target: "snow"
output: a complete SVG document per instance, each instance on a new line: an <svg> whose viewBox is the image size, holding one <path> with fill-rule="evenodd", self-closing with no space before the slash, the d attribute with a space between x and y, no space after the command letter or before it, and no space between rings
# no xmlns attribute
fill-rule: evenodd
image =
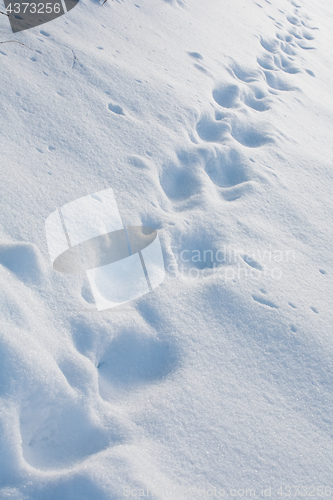
<svg viewBox="0 0 333 500"><path fill-rule="evenodd" d="M50 23L13 35L7 17L1 16L1 41L18 40L0 45L1 82L0 369L0 499L18 500L107 500L144 497L159 500L218 497L254 497L329 496L333 475L332 416L333 392L332 293L333 289L332 226L332 49L333 5L323 0L250 0L201 2L197 0L110 0L102 6L97 1L81 0L75 9ZM84 196L113 188L123 225L157 228L163 250L166 274L164 282L150 293L117 308L97 312L86 276L54 272L49 258L44 222L55 210Z"/></svg>

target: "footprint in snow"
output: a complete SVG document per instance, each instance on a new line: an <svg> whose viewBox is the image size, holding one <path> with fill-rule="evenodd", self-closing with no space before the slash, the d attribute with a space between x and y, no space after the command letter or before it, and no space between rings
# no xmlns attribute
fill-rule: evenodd
<svg viewBox="0 0 333 500"><path fill-rule="evenodd" d="M189 160L182 161L180 160L176 163L169 163L163 167L160 177L160 184L166 196L172 201L177 202L186 200L200 191L202 184L200 178L191 167L193 163Z"/></svg>
<svg viewBox="0 0 333 500"><path fill-rule="evenodd" d="M254 300L260 304L267 306L271 308L277 309L280 307L277 305L273 302L263 297L255 296L257 295L252 295L253 300Z"/></svg>
<svg viewBox="0 0 333 500"><path fill-rule="evenodd" d="M204 168L206 173L212 182L217 186L221 188L231 188L245 183L251 179L250 172L250 167L247 166L247 158L239 152L236 148L227 147L223 149L218 149L214 151L210 150L206 151L205 150L201 151L204 161Z"/></svg>
<svg viewBox="0 0 333 500"><path fill-rule="evenodd" d="M251 267L260 271L264 269L263 268L262 265L251 257L247 255L243 255L241 256L245 263ZM264 293L266 293L265 291Z"/></svg>
<svg viewBox="0 0 333 500"><path fill-rule="evenodd" d="M113 103L109 103L108 108L110 111L116 114L124 116L125 115L124 111L122 107Z"/></svg>
<svg viewBox="0 0 333 500"><path fill-rule="evenodd" d="M188 52L189 55L194 58L198 60L203 60L203 56L200 53L196 52Z"/></svg>
<svg viewBox="0 0 333 500"><path fill-rule="evenodd" d="M248 83L245 89L236 84L219 84L213 91L213 99L221 107L229 109L231 108L236 109L241 107L243 103L254 110L262 112L270 109L270 105L267 99L268 95L263 88L261 83Z"/></svg>
<svg viewBox="0 0 333 500"><path fill-rule="evenodd" d="M315 307L311 306L310 308L314 313L319 314L319 312Z"/></svg>
<svg viewBox="0 0 333 500"><path fill-rule="evenodd" d="M120 336L115 338L101 355L97 366L98 374L99 393L102 398L107 401L121 394L124 389L126 395L129 390L134 390L143 385L155 383L160 383L172 372L176 369L178 362L178 355L175 346L168 341L152 337L140 336L135 333L129 332L123 332Z"/></svg>
<svg viewBox="0 0 333 500"><path fill-rule="evenodd" d="M9 244L0 244L0 265L4 266L20 280L27 283L39 283L44 272L44 267L41 255L39 249L35 245L28 243L11 243Z"/></svg>

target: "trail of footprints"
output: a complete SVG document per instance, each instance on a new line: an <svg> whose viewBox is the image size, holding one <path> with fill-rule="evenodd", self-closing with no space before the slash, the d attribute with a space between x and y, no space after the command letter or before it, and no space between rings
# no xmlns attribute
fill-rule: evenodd
<svg viewBox="0 0 333 500"><path fill-rule="evenodd" d="M0 241L0 299L3 306L3 314L8 322L8 328L25 341L32 343L26 361L21 356L21 349L14 349L4 335L0 338L0 350L8 361L8 371L15 373L19 366L18 383L22 379L21 372L27 372L33 379L43 374L37 384L31 383L17 401L18 420L12 423L20 440L13 442L13 446L21 447L22 457L29 466L41 470L58 470L64 467L71 467L103 451L124 443L129 432L126 421L107 407L99 404L99 398L108 403L121 400L130 391L138 390L145 385L163 382L178 366L180 357L177 341L166 331L164 317L158 306L154 308L149 301L141 301L137 306L139 311L138 318L133 322L120 312L117 321L111 316L96 322L96 316L70 314L67 319L74 350L68 338L62 340L60 335L50 343L41 336L35 334L41 321L51 338L51 330L63 329L63 319L58 321L58 315L43 302L46 296L52 298L57 277L49 280L49 271L44 258L36 245L24 243L9 243ZM49 371L45 372L45 361L38 362L37 352L47 355ZM96 391L95 404L93 404L91 391ZM9 382L5 379L5 392ZM35 361L32 366L31 355ZM35 312L38 308L38 319Z"/></svg>
<svg viewBox="0 0 333 500"><path fill-rule="evenodd" d="M290 77L303 71L299 55L300 49L309 50L313 48L313 33L315 29L307 18L301 13L297 4L293 3L294 8L292 14L283 13L285 20L283 24L273 19L278 29L275 37L270 39L260 36L259 40L262 50L257 59L258 66L254 68L247 68L232 60L228 68L230 78L226 81L217 83L212 92L212 100L209 107L198 120L194 130L188 132L194 147L177 152L177 160L164 165L160 175L160 182L162 189L177 211L187 210L199 202L201 193L212 189L212 185L223 200L232 202L254 190L255 177L252 164L254 161L249 155L250 150L267 146L277 141L278 133L265 118L265 114L274 106L277 97L282 92L296 90ZM204 66L204 58L200 53L192 51L187 53L194 61L195 67L208 73ZM314 76L311 70L305 69L307 73Z"/></svg>
<svg viewBox="0 0 333 500"><path fill-rule="evenodd" d="M271 300L266 297L267 292L265 289L261 288L260 290L261 294L252 294L252 299L260 305L268 307L272 309L279 309L280 306L275 303L275 302ZM315 307L310 305L309 309L314 313L319 315L319 310ZM294 324L290 324L290 329L293 333L297 333L297 328ZM293 303L288 301L288 305L293 309L297 309L297 306Z"/></svg>
<svg viewBox="0 0 333 500"><path fill-rule="evenodd" d="M283 13L285 20L284 25L271 16L279 30L274 38L258 37L263 52L257 57L258 66L254 68L246 68L231 60L228 70L230 77L229 81L220 82L213 88L211 107L199 119L194 130L189 134L194 145L193 152L182 151L178 154L179 162L173 165L166 165L161 176L161 185L165 193L179 209L179 202L183 202L199 192L205 181L200 173L200 166L224 200L233 201L245 194L251 189L249 182L253 179L251 161L244 148L258 148L274 143L277 139L277 133L265 118L265 113L272 108L280 92L297 90L288 76L306 71L311 77L316 75L309 69L303 70L300 55L300 49L307 50L313 49L313 32L316 28L311 25L311 21L300 12L299 7L295 2L291 2L294 8L292 14ZM199 52L187 52L194 61L194 66L201 71L209 72L204 66L204 58ZM197 160L188 160L189 156L197 155Z"/></svg>
<svg viewBox="0 0 333 500"><path fill-rule="evenodd" d="M270 307L272 309L279 309L279 305L274 302L266 297L267 291L263 288L261 288L260 291L261 294L252 294L252 299L259 304ZM265 268L261 264L250 256L246 255L241 255L241 257L246 264L254 269L259 270L257 271L261 271ZM319 314L319 310L313 306L309 306L309 308L314 314ZM288 305L293 309L297 309L297 306L292 302L288 302ZM298 330L295 326L296 325L291 325L291 329L294 333ZM320 274L325 275L328 273L323 269L319 269Z"/></svg>
<svg viewBox="0 0 333 500"><path fill-rule="evenodd" d="M162 188L177 210L187 206L184 202L190 198L197 196L209 180L215 187L222 198L228 201L234 201L251 190L251 182L254 178L252 165L246 149L261 148L277 141L278 133L265 118L265 113L271 109L276 101L276 96L283 92L296 90L290 76L305 71L314 77L313 71L302 68L300 50L313 50L314 28L309 19L301 13L296 2L291 2L293 6L293 14L283 13L285 20L283 25L270 15L278 29L276 36L270 39L260 36L259 41L263 51L257 58L258 66L254 68L246 68L233 61L229 64L228 71L230 75L229 80L216 84L212 92L211 106L199 119L194 130L189 133L193 146L192 151L184 150L177 154L179 162L164 165L160 180ZM204 66L204 58L199 52L188 52L189 57L193 58L195 67L208 73Z"/></svg>
<svg viewBox="0 0 333 500"><path fill-rule="evenodd" d="M241 147L256 148L270 143L275 139L258 124L257 117L270 109L274 102L273 97L277 91L292 90L292 86L282 78L282 73L293 74L303 70L297 65L294 57L298 49L311 50L312 30L310 24L302 18L297 7L294 15L286 17L289 24L287 32L280 31L274 40L259 39L264 52L258 59L259 69L251 70L243 68L234 62L230 66L231 81L217 84L212 93L215 113L213 117L208 113L198 121L193 137L197 134L198 140L192 151L178 151L176 164L165 165L160 180L162 188L175 207L197 194L202 184L202 172L217 187L225 200L234 201L245 193L243 187L248 185L251 178L251 161ZM142 331L136 335L130 329L120 326L116 335L104 345L104 350L94 357L96 332L91 329L85 320L72 326L74 344L80 353L96 364L95 369L98 374L98 383L100 396L108 402L114 394L113 390L136 388L138 384L159 382L176 368L178 360L177 346L168 339L155 337L142 326ZM43 397L37 395L35 408L22 409L20 422L25 458L33 466L44 468L56 468L64 463L64 456L69 464L75 463L122 441L121 425L112 435L105 432L83 415L81 406L75 400L68 402L69 394L63 400L63 407L54 407L54 414L45 414ZM27 286L43 274L38 251L29 245L0 245L0 264ZM267 297L267 292L263 288L251 297L259 306L277 310L280 306ZM70 374L74 372L69 358L67 367L65 359L59 367L70 383ZM261 264L242 254L244 263L260 272L262 268ZM109 111L118 115L125 115L124 110L115 103L109 103ZM76 420L76 431L68 444L66 429L73 429L72 419ZM189 54L201 68L203 59L200 54L194 52ZM147 303L141 303L143 317L151 318ZM68 403L75 407L74 418L66 410ZM315 306L309 307L315 315L320 313ZM290 330L296 333L297 327L291 323ZM289 302L290 309L298 309L294 303ZM13 252L19 255L19 259L12 259ZM325 269L319 269L320 275L326 275ZM71 447L72 443L80 443L80 447ZM70 455L73 449L79 449L78 453ZM55 448L54 441L62 446Z"/></svg>
<svg viewBox="0 0 333 500"><path fill-rule="evenodd" d="M194 129L188 132L193 145L191 150L185 149L177 152L177 160L164 165L160 177L161 187L177 211L187 209L189 198L197 198L204 187L213 184L222 199L231 202L252 191L254 177L253 170L247 149L257 149L277 142L278 133L265 118L265 113L273 107L280 92L297 90L289 77L304 71L310 75L315 76L309 68L303 70L299 50L314 50L313 41L315 28L307 17L301 13L297 2L291 1L294 10L291 14L283 13L285 20L283 24L272 16L268 15L274 22L278 30L274 38L258 37L263 50L257 58L258 67L246 68L234 61L229 64L228 71L231 77L227 80L216 84L212 92L212 100L211 105L198 120ZM194 60L193 65L201 71L212 74L204 67L204 58L199 52L191 51L187 55ZM108 107L109 111L114 114L126 116L124 109L116 103L111 102Z"/></svg>
<svg viewBox="0 0 333 500"><path fill-rule="evenodd" d="M162 188L177 210L187 210L194 207L188 204L189 199L195 200L208 177L224 200L234 201L248 192L253 178L250 158L244 148L258 148L274 143L277 135L270 124L265 121L265 113L273 107L279 93L297 90L290 76L305 72L314 77L314 72L304 67L301 51L313 50L314 32L317 28L312 25L310 20L302 14L297 3L292 0L293 14L288 14L281 11L285 18L284 24L270 16L278 30L274 38L258 37L262 51L257 58L258 67L246 68L232 60L228 69L230 76L229 80L216 84L212 92L211 108L202 114L190 136L194 146L191 152L183 150L177 154L179 162L164 166L160 179ZM252 294L252 299L261 306L279 310L279 305L267 298L265 290L261 289L261 294ZM207 74L212 74L205 68L204 57L199 52L187 52L194 61L194 67ZM243 255L241 257L245 263L260 272L263 270L261 264ZM311 306L312 313L320 314L315 307ZM292 324L291 331L296 332L297 328ZM295 305L290 302L289 307L296 309ZM206 175L203 181L203 171ZM325 275L324 270L319 271Z"/></svg>

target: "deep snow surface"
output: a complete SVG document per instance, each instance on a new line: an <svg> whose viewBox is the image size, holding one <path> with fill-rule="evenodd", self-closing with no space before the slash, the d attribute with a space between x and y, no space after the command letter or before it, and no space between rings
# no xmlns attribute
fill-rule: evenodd
<svg viewBox="0 0 333 500"><path fill-rule="evenodd" d="M1 116L0 337L0 500L108 500L141 497L163 500L174 498L243 497L263 497L262 487L271 498L328 496L333 484L333 326L332 311L333 271L332 52L333 5L327 0L186 0L109 0L102 8L97 1L83 0L70 13L40 27L12 35L7 17L0 16L1 41L16 40L22 42L0 44ZM85 276L60 274L53 271L47 251L44 223L53 210L75 199L108 188L113 188L124 225L148 225L159 230L167 275L163 283L150 294L116 309L97 312Z"/></svg>

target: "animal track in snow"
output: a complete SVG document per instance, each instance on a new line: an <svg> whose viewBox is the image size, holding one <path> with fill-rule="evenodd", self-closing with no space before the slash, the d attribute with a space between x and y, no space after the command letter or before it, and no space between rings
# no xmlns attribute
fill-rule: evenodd
<svg viewBox="0 0 333 500"><path fill-rule="evenodd" d="M262 68L264 70L275 70L279 69L287 73L293 74L301 72L301 69L294 65L292 58L286 56L282 54L265 54L257 59L258 63Z"/></svg>
<svg viewBox="0 0 333 500"><path fill-rule="evenodd" d="M296 42L299 47L304 50L315 50L315 47L313 46L308 46L305 41L300 40Z"/></svg>
<svg viewBox="0 0 333 500"><path fill-rule="evenodd" d="M111 103L109 103L108 108L110 111L116 114L121 115L125 115L123 108L121 106Z"/></svg>
<svg viewBox="0 0 333 500"><path fill-rule="evenodd" d="M204 164L199 165L198 169L189 168L185 165L169 165L163 171L160 181L166 195L173 200L184 200L199 192L202 186L199 167L203 167L210 180L218 187L222 189L234 187L233 193L220 192L226 200L233 201L242 194L238 186L247 184L251 180L245 167L246 161L238 162L232 146L232 139L247 148L258 148L275 141L274 135L268 132L267 124L254 119L251 110L262 112L268 111L274 102L272 96L280 91L292 91L297 89L287 76L300 73L303 69L294 62L300 42L314 38L296 8L295 15L285 16L289 26L289 30L281 24L275 38L259 37L260 43L265 52L257 58L259 69L245 67L231 59L228 69L233 79L216 85L212 92L212 97L216 106L214 118L207 110L196 123L196 131L200 140L210 144L214 153L214 157L204 158ZM201 53L187 52L191 57L198 60L202 59ZM229 159L225 157L226 151L229 147ZM305 70L310 74L315 75L309 70ZM197 139L191 139L197 144ZM191 137L195 137L192 132Z"/></svg>
<svg viewBox="0 0 333 500"><path fill-rule="evenodd" d="M292 14L286 14L281 11L286 16L287 26L281 25L280 30L276 35L276 38L270 38L260 37L260 44L266 52L257 58L258 64L265 72L266 81L270 87L276 90L295 90L295 88L286 81L282 80L277 73L280 70L290 74L298 73L302 71L301 67L295 63L295 58L297 57L299 48L306 50L315 49L307 43L314 39L310 28L308 19L305 19L297 7ZM305 71L312 76L315 76L311 70L306 69ZM270 74L266 71L275 72Z"/></svg>
<svg viewBox="0 0 333 500"><path fill-rule="evenodd" d="M192 153L181 152L183 159L178 155L179 162L171 162L163 168L160 177L161 186L168 198L175 203L184 201L201 192L204 187L205 179L202 175L202 168L211 181L220 189L219 193L225 200L233 201L252 188L250 170L247 165L248 159L239 159L237 146L233 141L246 148L259 148L275 141L274 135L263 121L258 121L258 117L251 110L262 113L269 110L274 103L273 95L277 95L279 91L292 91L297 89L288 76L298 74L302 69L295 61L300 42L313 38L298 12L289 16L287 27L282 25L275 38L259 37L260 43L265 52L257 57L258 68L250 68L243 66L232 59L227 69L232 77L229 81L217 83L212 93L214 116L207 109L197 121L195 130L199 140L195 136L194 131L189 132L192 142L199 145L196 151L197 160L189 160ZM187 54L197 61L203 61L201 53L192 51ZM208 71L200 65L199 70ZM208 145L203 147L200 140ZM315 75L309 70L305 70L310 74ZM294 32L299 37L295 39Z"/></svg>
<svg viewBox="0 0 333 500"><path fill-rule="evenodd" d="M198 60L199 61L203 61L204 58L203 57L200 53L196 52L188 52L188 55L197 61L195 64L194 62L194 67L195 67L202 72L207 74L209 73L206 68L203 67L202 64L198 64Z"/></svg>
<svg viewBox="0 0 333 500"><path fill-rule="evenodd" d="M195 63L194 66L195 67L202 72L208 74L208 71L201 65Z"/></svg>
<svg viewBox="0 0 333 500"><path fill-rule="evenodd" d="M231 127L228 122L220 121L216 121L207 116L203 116L199 121L196 128L198 134L201 139L208 142L221 142L227 135L231 133Z"/></svg>
<svg viewBox="0 0 333 500"><path fill-rule="evenodd" d="M135 333L127 332L123 332L111 342L100 357L98 365L99 381L99 390L102 398L108 400L114 387L122 387L128 389L133 389L143 384L154 383L163 379L175 369L178 361L177 353L175 346L166 341L154 337L140 336Z"/></svg>
<svg viewBox="0 0 333 500"><path fill-rule="evenodd" d="M137 155L129 155L128 158L128 163L132 165L134 167L140 169L148 169L150 168L146 158L143 158ZM149 156L148 152L147 155Z"/></svg>
<svg viewBox="0 0 333 500"><path fill-rule="evenodd" d="M28 283L39 282L43 272L42 259L39 250L35 245L28 243L15 243L11 244L0 244L0 265L4 266L11 272L17 276L20 280Z"/></svg>
<svg viewBox="0 0 333 500"><path fill-rule="evenodd" d="M258 296L254 295L252 295L253 300L254 300L260 304L276 309L277 309L280 307L277 305L273 302L263 297Z"/></svg>
<svg viewBox="0 0 333 500"><path fill-rule="evenodd" d="M261 36L260 39L260 43L263 48L268 52L273 53L271 54L277 53L280 49L280 41L277 39L268 39Z"/></svg>
<svg viewBox="0 0 333 500"><path fill-rule="evenodd" d="M258 148L268 143L272 143L273 139L272 135L268 133L266 125L262 123L257 123L248 116L240 113L236 114L235 113L231 114L215 113L215 120L209 116L205 116L200 119L197 125L197 132L199 137L204 141L209 142L222 143L231 137L244 146L250 148Z"/></svg>
<svg viewBox="0 0 333 500"><path fill-rule="evenodd" d="M289 36L287 36L283 39L286 41L290 43L295 43L294 38L298 39L302 39L303 37L302 33L300 29L295 27L293 27L288 29Z"/></svg>
<svg viewBox="0 0 333 500"><path fill-rule="evenodd" d="M214 89L213 93L213 97L216 103L223 107L228 108L233 108L239 106L240 88L235 84L231 84L223 86L222 85Z"/></svg>
<svg viewBox="0 0 333 500"><path fill-rule="evenodd" d="M165 165L161 171L160 180L161 187L168 198L175 203L183 202L201 193L204 186L208 179L219 189L219 193L222 198L227 201L233 201L252 189L251 182L251 169L250 164L245 154L237 148L229 145L211 144L210 143L205 146L197 146L191 151L180 151L177 155L178 159Z"/></svg>
<svg viewBox="0 0 333 500"><path fill-rule="evenodd" d="M256 261L251 257L245 254L241 256L245 263L251 267L260 271L263 269L262 265L258 262ZM265 291L264 293L266 293Z"/></svg>
<svg viewBox="0 0 333 500"><path fill-rule="evenodd" d="M98 425L84 410L83 406L78 402L73 401L65 393L56 400L47 394L36 394L21 411L20 418L20 429L22 441L22 450L25 460L32 466L43 470L48 469L62 468L82 461L88 457L120 442L119 437L113 436L108 437L103 427Z"/></svg>
<svg viewBox="0 0 333 500"><path fill-rule="evenodd" d="M309 41L314 40L314 36L307 30L302 29L304 30L302 30L302 35L304 39L309 40Z"/></svg>
<svg viewBox="0 0 333 500"><path fill-rule="evenodd" d="M233 187L248 181L250 177L246 167L246 158L235 148L227 147L223 149L218 148L212 151L212 150L207 151L202 149L200 153L204 158L204 168L211 181L218 187Z"/></svg>
<svg viewBox="0 0 333 500"><path fill-rule="evenodd" d="M275 68L275 63L273 55L269 54L263 54L263 55L258 57L257 60L258 63L261 68L269 70L274 70Z"/></svg>
<svg viewBox="0 0 333 500"><path fill-rule="evenodd" d="M261 86L257 84L250 84L247 94L243 98L244 103L249 107L253 109L261 112L266 111L271 108L270 101L268 97L266 92L262 90Z"/></svg>
<svg viewBox="0 0 333 500"><path fill-rule="evenodd" d="M266 80L268 86L275 90L286 91L290 91L295 90L295 87L293 86L286 80L276 72L274 71L265 70L264 72Z"/></svg>
<svg viewBox="0 0 333 500"><path fill-rule="evenodd" d="M201 186L200 180L193 168L198 159L194 160L190 156L186 158L182 158L180 153L177 163L171 162L163 167L160 177L160 183L163 190L167 197L173 201L182 201L189 198L200 190Z"/></svg>
<svg viewBox="0 0 333 500"><path fill-rule="evenodd" d="M291 24L295 26L300 26L301 24L301 23L300 19L296 16L289 15L287 16L286 17L290 24Z"/></svg>
<svg viewBox="0 0 333 500"><path fill-rule="evenodd" d="M233 119L232 122L231 134L234 139L241 144L249 148L257 148L269 143L273 143L273 138L267 131L266 126L252 123L247 120L242 121L238 119Z"/></svg>
<svg viewBox="0 0 333 500"><path fill-rule="evenodd" d="M186 5L185 1L181 0L163 0L167 3L171 5L175 6L179 5L177 6L185 7Z"/></svg>
<svg viewBox="0 0 333 500"><path fill-rule="evenodd" d="M292 44L294 44L294 40L292 35L291 35L289 31L288 34L285 34L278 32L276 35L277 38L282 41Z"/></svg>
<svg viewBox="0 0 333 500"><path fill-rule="evenodd" d="M203 60L203 56L200 53L196 52L188 52L189 55L194 58L198 60Z"/></svg>
<svg viewBox="0 0 333 500"><path fill-rule="evenodd" d="M213 98L218 105L227 109L240 107L243 103L252 109L263 112L271 108L267 100L267 95L258 84L249 84L246 89L242 89L236 84L219 84L213 91Z"/></svg>
<svg viewBox="0 0 333 500"><path fill-rule="evenodd" d="M249 83L262 80L261 79L261 75L260 71L251 69L250 68L246 68L238 64L236 61L232 60L232 61L229 67L229 71L233 77L235 77L239 80L245 83Z"/></svg>

